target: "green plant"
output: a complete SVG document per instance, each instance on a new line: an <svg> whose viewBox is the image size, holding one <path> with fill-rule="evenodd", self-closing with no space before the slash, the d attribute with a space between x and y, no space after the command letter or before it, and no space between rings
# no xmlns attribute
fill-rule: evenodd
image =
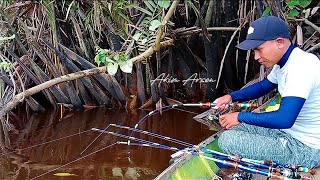
<svg viewBox="0 0 320 180"><path fill-rule="evenodd" d="M1 63L0 61L0 68L4 69L6 72L9 72L11 68L12 63L6 61L2 61Z"/></svg>
<svg viewBox="0 0 320 180"><path fill-rule="evenodd" d="M0 46L2 46L3 45L5 41L10 40L15 38L15 35L13 35L9 37L0 37Z"/></svg>
<svg viewBox="0 0 320 180"><path fill-rule="evenodd" d="M283 11L287 16L292 17L296 17L300 15L307 6L311 4L312 0L289 0L285 1L285 6L283 7ZM266 8L263 13L263 16L270 15L271 11L271 7L266 7Z"/></svg>
<svg viewBox="0 0 320 180"><path fill-rule="evenodd" d="M289 17L295 17L299 15L301 11L302 12L312 1L313 0L291 0L285 4L287 4L287 6L285 8L285 12L287 13Z"/></svg>
<svg viewBox="0 0 320 180"><path fill-rule="evenodd" d="M119 66L121 70L126 73L130 73L132 72L133 62L130 60L128 55L122 52L115 52L111 50L107 49L102 49L98 47L97 49L97 53L95 57L95 61L98 65L99 67L101 63L102 63L107 66L107 72L111 75L117 74L116 73Z"/></svg>
<svg viewBox="0 0 320 180"><path fill-rule="evenodd" d="M151 0L149 1L143 1L145 8L143 8L137 5L133 5L132 7L146 14L147 15L143 20L140 25L138 31L133 35L133 39L137 41L140 39L140 44L143 45L147 45L150 41L150 37L157 31L161 24L162 19L161 14L162 11L169 8L170 6L170 0ZM169 22L170 26L174 24Z"/></svg>

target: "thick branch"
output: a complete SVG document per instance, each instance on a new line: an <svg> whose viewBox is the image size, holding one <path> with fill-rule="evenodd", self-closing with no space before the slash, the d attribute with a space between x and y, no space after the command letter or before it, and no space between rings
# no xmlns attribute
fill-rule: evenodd
<svg viewBox="0 0 320 180"><path fill-rule="evenodd" d="M135 57L131 59L133 63L136 63L141 61L149 57L155 52L156 52L155 47L156 46L152 46L150 47L146 50L146 51ZM171 39L160 43L160 47L165 47L174 45L174 41L175 40Z"/></svg>
<svg viewBox="0 0 320 180"><path fill-rule="evenodd" d="M189 28L180 28L173 31L174 35L179 37L180 36L186 36L201 32L202 30L201 28L197 27L191 27ZM211 27L207 28L207 31L234 31L238 31L238 27Z"/></svg>
<svg viewBox="0 0 320 180"><path fill-rule="evenodd" d="M156 35L155 47L155 51L159 51L160 49L160 41L166 25L167 23L170 19L179 3L180 0L174 0L169 9L163 20L158 32L157 37Z"/></svg>
<svg viewBox="0 0 320 180"><path fill-rule="evenodd" d="M304 18L303 19L304 23L305 23L313 28L320 33L320 27L319 27L313 23L308 20Z"/></svg>
<svg viewBox="0 0 320 180"><path fill-rule="evenodd" d="M320 43L319 43L315 45L306 51L309 52L314 51L320 48Z"/></svg>
<svg viewBox="0 0 320 180"><path fill-rule="evenodd" d="M18 103L24 100L24 98L30 96L43 90L49 88L54 85L67 81L75 80L76 79L80 79L78 78L94 75L100 73L102 73L106 71L106 65L102 67L94 68L69 74L50 80L22 92L13 97L13 99L8 103L3 106L0 111L0 117L1 119L10 111L17 106Z"/></svg>

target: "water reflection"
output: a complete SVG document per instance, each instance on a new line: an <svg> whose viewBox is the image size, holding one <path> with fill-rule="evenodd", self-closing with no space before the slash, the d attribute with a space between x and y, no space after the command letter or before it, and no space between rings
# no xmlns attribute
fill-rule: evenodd
<svg viewBox="0 0 320 180"><path fill-rule="evenodd" d="M5 155L1 155L0 160L1 165L0 172L1 179L31 179L76 159L80 157L80 153L94 140L99 133L88 130L94 127L99 128L104 128L112 123L133 127L148 111L140 111L136 114L128 113L124 110L111 110L103 108L88 110L84 112L77 112L66 115L62 118L60 112L49 112L42 114L21 115L19 123L15 126L25 128L20 130L20 133L16 135L11 135L12 149L22 149L37 144L45 143L44 145L19 151ZM42 176L37 179L151 179L155 177L168 166L170 155L174 152L167 150L154 148L122 145L116 145L102 151ZM149 118L140 128L145 130L154 132L196 144L207 137L212 134L207 127L192 119L194 114L183 112L176 110L171 110L155 115ZM101 135L90 147L83 155L91 153L117 141L126 141L123 139L109 135ZM180 147L179 145L165 142L153 137L143 134L136 133L134 136L151 141L168 144L173 146ZM119 132L123 134L130 134L129 131L111 127L110 131ZM69 173L70 177L60 177L53 175L60 172ZM64 137L74 134L78 134L68 138ZM49 142L60 138L64 138L58 141ZM191 109L194 111L201 112L201 110Z"/></svg>

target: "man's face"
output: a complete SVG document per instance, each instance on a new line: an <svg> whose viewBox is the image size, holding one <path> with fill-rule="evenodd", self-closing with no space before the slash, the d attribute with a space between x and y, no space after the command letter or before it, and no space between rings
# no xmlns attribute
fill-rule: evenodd
<svg viewBox="0 0 320 180"><path fill-rule="evenodd" d="M256 48L254 50L254 59L258 61L261 64L267 67L271 67L277 63L278 63L282 56L283 55L281 49L283 43L279 42L280 41L279 38L275 40L270 40L265 42ZM283 39L282 40L283 42Z"/></svg>

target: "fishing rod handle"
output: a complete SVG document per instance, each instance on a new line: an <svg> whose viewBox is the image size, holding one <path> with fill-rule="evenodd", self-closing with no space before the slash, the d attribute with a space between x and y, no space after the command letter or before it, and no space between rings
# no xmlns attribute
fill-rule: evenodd
<svg viewBox="0 0 320 180"><path fill-rule="evenodd" d="M238 108L244 107L251 108L255 108L259 107L259 104L257 103L243 103L233 102L228 104L226 104L232 107L240 107ZM205 105L204 106L214 107L218 104L214 102L212 103L207 104L209 103L204 104L206 103L202 103Z"/></svg>
<svg viewBox="0 0 320 180"><path fill-rule="evenodd" d="M231 103L231 106L236 107L242 107L255 108L259 107L258 103L241 103L233 102L235 103Z"/></svg>

